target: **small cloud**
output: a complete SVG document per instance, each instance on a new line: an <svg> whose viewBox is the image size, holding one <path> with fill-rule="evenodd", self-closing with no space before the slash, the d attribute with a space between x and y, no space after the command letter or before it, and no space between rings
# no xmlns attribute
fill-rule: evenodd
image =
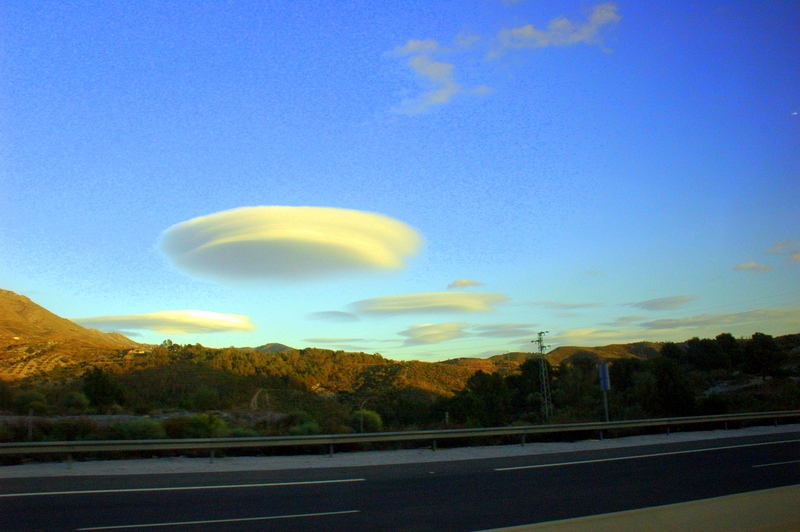
<svg viewBox="0 0 800 532"><path fill-rule="evenodd" d="M498 36L501 46L505 48L541 48L555 46L570 46L580 44L595 44L600 42L600 33L603 28L617 23L621 18L617 11L617 7L612 3L606 3L594 7L588 21L581 24L576 24L564 17L558 17L550 21L546 29L542 30L538 29L531 24L509 29L502 30Z"/></svg>
<svg viewBox="0 0 800 532"><path fill-rule="evenodd" d="M774 244L767 252L771 254L792 254L800 251L800 239L795 239L793 240L789 240L779 241Z"/></svg>
<svg viewBox="0 0 800 532"><path fill-rule="evenodd" d="M360 313L387 314L468 312L486 312L495 310L494 306L505 303L509 298L502 294L478 292L473 293L457 292L432 292L380 297L355 302L350 305Z"/></svg>
<svg viewBox="0 0 800 532"><path fill-rule="evenodd" d="M697 298L692 296L673 296L675 297L670 297L648 300L636 303L629 304L629 306L640 308L644 310L655 311L672 310L680 307L697 300Z"/></svg>
<svg viewBox="0 0 800 532"><path fill-rule="evenodd" d="M353 322L361 320L358 316L352 313L339 311L324 311L322 312L316 312L308 315L307 318L314 320L319 320L344 323L347 322Z"/></svg>
<svg viewBox="0 0 800 532"><path fill-rule="evenodd" d="M461 322L449 322L445 323L433 324L428 323L413 325L397 334L407 337L403 344L404 346L425 345L438 343L470 335L465 330L468 324Z"/></svg>
<svg viewBox="0 0 800 532"><path fill-rule="evenodd" d="M796 253L791 256L794 261L799 262L800 262L800 253Z"/></svg>
<svg viewBox="0 0 800 532"><path fill-rule="evenodd" d="M748 262L737 265L734 269L738 271L744 271L763 272L767 271L772 270L772 266L760 264L753 262Z"/></svg>
<svg viewBox="0 0 800 532"><path fill-rule="evenodd" d="M233 314L228 314L199 310L176 310L174 311L163 311L141 314L105 316L73 319L73 321L83 326L92 327L104 331L111 332L119 330L144 330L164 334L179 334L225 332L247 332L255 330L255 326L251 322L248 316Z"/></svg>
<svg viewBox="0 0 800 532"><path fill-rule="evenodd" d="M537 332L533 329L539 325L537 324L501 323L496 324L481 325L469 327L475 336L494 338L508 338L534 336Z"/></svg>
<svg viewBox="0 0 800 532"><path fill-rule="evenodd" d="M569 303L554 301L544 301L542 302L535 302L534 305L552 309L568 310L584 308L595 308L602 305L599 303Z"/></svg>
<svg viewBox="0 0 800 532"><path fill-rule="evenodd" d="M422 244L422 237L415 229L397 220L375 213L335 208L315 207L260 206L233 209L196 218L174 225L162 233L159 247L177 268L193 275L225 281L240 281L270 279L309 279L335 274L374 270L394 270L402 268L408 258L417 254Z"/></svg>
<svg viewBox="0 0 800 532"><path fill-rule="evenodd" d="M624 316L615 318L612 322L601 323L601 325L610 326L615 327L626 326L648 319L644 316L632 315L630 316Z"/></svg>
<svg viewBox="0 0 800 532"><path fill-rule="evenodd" d="M303 339L304 342L308 342L314 344L346 344L354 342L363 341L363 338L335 338L321 337L319 338L307 338Z"/></svg>
<svg viewBox="0 0 800 532"><path fill-rule="evenodd" d="M447 286L447 290L456 289L460 289L479 286L484 286L484 283L477 281L470 280L466 279L457 279Z"/></svg>
<svg viewBox="0 0 800 532"><path fill-rule="evenodd" d="M414 97L404 99L394 111L398 113L411 115L424 113L432 107L449 103L454 96L461 94L472 94L481 95L488 94L492 90L484 84L474 88L464 88L457 81L455 75L455 64L441 60L442 55L465 52L482 39L478 36L470 36L460 35L456 37L454 46L449 49L444 48L436 41L432 39L421 40L411 39L405 45L397 47L386 55L404 58L406 64L423 84L426 90Z"/></svg>

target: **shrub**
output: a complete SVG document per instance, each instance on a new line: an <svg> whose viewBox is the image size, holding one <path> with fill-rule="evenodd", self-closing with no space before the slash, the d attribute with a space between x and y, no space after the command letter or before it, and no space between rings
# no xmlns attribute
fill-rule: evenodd
<svg viewBox="0 0 800 532"><path fill-rule="evenodd" d="M155 439L166 438L167 434L162 424L152 419L143 418L119 423L111 427L109 431L109 439L115 439L132 440Z"/></svg>
<svg viewBox="0 0 800 532"><path fill-rule="evenodd" d="M90 402L86 395L80 392L73 392L68 393L65 398L63 404L70 412L84 413L89 406Z"/></svg>
<svg viewBox="0 0 800 532"><path fill-rule="evenodd" d="M195 414L187 416L179 416L166 419L163 423L163 427L168 437L173 438L203 438L222 437L228 434L229 430L227 425L224 420L207 414Z"/></svg>
<svg viewBox="0 0 800 532"><path fill-rule="evenodd" d="M44 394L34 391L26 391L17 395L14 400L14 408L17 414L22 415L28 415L31 410L33 410L34 415L46 415L48 411L46 398Z"/></svg>
<svg viewBox="0 0 800 532"><path fill-rule="evenodd" d="M318 423L314 421L307 421L297 425L295 425L289 428L289 435L295 436L317 434L320 432L320 427Z"/></svg>
<svg viewBox="0 0 800 532"><path fill-rule="evenodd" d="M364 409L354 411L350 417L350 424L355 430L360 431L363 423L363 432L378 432L382 430L383 424L381 417L377 412Z"/></svg>

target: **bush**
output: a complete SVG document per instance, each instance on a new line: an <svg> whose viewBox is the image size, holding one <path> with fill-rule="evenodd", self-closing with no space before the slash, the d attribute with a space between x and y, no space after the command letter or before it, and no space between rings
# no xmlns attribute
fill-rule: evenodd
<svg viewBox="0 0 800 532"><path fill-rule="evenodd" d="M163 423L163 427L168 437L173 438L205 438L222 437L228 434L229 430L227 425L224 420L207 414L195 414L188 416L183 416L168 418Z"/></svg>
<svg viewBox="0 0 800 532"><path fill-rule="evenodd" d="M45 415L48 413L47 402L45 395L39 392L33 391L26 391L17 395L14 400L14 408L17 414L22 415L28 415L31 410L33 410L34 415Z"/></svg>
<svg viewBox="0 0 800 532"><path fill-rule="evenodd" d="M378 432L382 430L383 426L382 419L378 413L370 410L363 409L354 411L350 417L350 425L357 431L364 432ZM363 431L361 429L363 421Z"/></svg>
<svg viewBox="0 0 800 532"><path fill-rule="evenodd" d="M320 427L318 423L314 421L307 421L297 425L295 425L289 428L289 434L293 436L309 435L316 434L320 433Z"/></svg>
<svg viewBox="0 0 800 532"><path fill-rule="evenodd" d="M130 421L119 423L111 427L109 431L109 439L133 440L158 439L166 438L167 434L162 424L155 420L143 418Z"/></svg>
<svg viewBox="0 0 800 532"><path fill-rule="evenodd" d="M84 413L89 406L90 402L86 395L82 393L73 391L68 393L65 398L63 404L70 412Z"/></svg>

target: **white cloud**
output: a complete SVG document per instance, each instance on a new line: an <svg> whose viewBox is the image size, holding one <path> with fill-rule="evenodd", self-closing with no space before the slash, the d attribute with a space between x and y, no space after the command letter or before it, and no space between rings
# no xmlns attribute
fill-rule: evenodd
<svg viewBox="0 0 800 532"><path fill-rule="evenodd" d="M146 330L163 334L179 334L225 332L246 332L255 330L255 326L251 322L248 316L233 314L228 314L199 310L175 310L140 314L104 316L73 319L73 321L83 326L95 328L109 332L120 330Z"/></svg>
<svg viewBox="0 0 800 532"><path fill-rule="evenodd" d="M763 272L767 271L772 270L772 266L760 264L753 262L748 262L737 265L734 269L738 271L744 271Z"/></svg>
<svg viewBox="0 0 800 532"><path fill-rule="evenodd" d="M599 303L569 303L554 301L544 301L542 302L535 302L534 305L541 306L546 308L555 309L568 310L584 308L594 308L602 305Z"/></svg>
<svg viewBox="0 0 800 532"><path fill-rule="evenodd" d="M456 80L454 63L442 61L441 56L464 52L482 39L478 36L470 35L460 35L456 37L454 45L448 48L443 47L436 41L432 39L421 40L411 39L405 45L397 47L387 55L403 58L408 66L425 87L423 92L414 97L403 99L399 105L393 110L398 113L410 115L424 113L432 107L450 102L453 97L459 94L475 94L480 95L490 93L491 89L485 85L469 88L465 88Z"/></svg>
<svg viewBox="0 0 800 532"><path fill-rule="evenodd" d="M538 324L502 323L497 324L477 325L471 327L473 334L480 337L499 338L530 337L536 334L535 328Z"/></svg>
<svg viewBox="0 0 800 532"><path fill-rule="evenodd" d="M413 325L397 334L407 337L403 344L404 346L423 345L438 343L466 336L469 334L464 330L469 324L461 322L448 322L446 323L433 324L427 323Z"/></svg>
<svg viewBox="0 0 800 532"><path fill-rule="evenodd" d="M321 337L317 338L306 338L302 341L313 343L320 344L345 344L354 342L363 341L363 338L349 338L327 337Z"/></svg>
<svg viewBox="0 0 800 532"><path fill-rule="evenodd" d="M484 283L477 281L466 279L457 279L447 286L447 290L454 289L460 289L479 286L484 286Z"/></svg>
<svg viewBox="0 0 800 532"><path fill-rule="evenodd" d="M161 234L160 248L176 267L193 275L227 281L243 281L265 279L309 279L335 274L371 270L395 270L403 267L405 260L419 252L423 239L415 229L397 220L375 213L344 209L318 207L259 206L233 209L195 218L170 227Z"/></svg>
<svg viewBox="0 0 800 532"><path fill-rule="evenodd" d="M356 314L339 311L324 311L322 312L317 312L313 313L308 316L309 319L320 320L335 322L350 322L359 321L360 319Z"/></svg>
<svg viewBox="0 0 800 532"><path fill-rule="evenodd" d="M767 252L773 254L789 254L796 253L800 248L800 239L796 239L792 240L777 241Z"/></svg>
<svg viewBox="0 0 800 532"><path fill-rule="evenodd" d="M362 313L389 314L464 312L486 312L494 310L494 306L505 303L509 298L502 294L479 292L474 293L456 292L431 292L379 297L358 301L350 304L356 311Z"/></svg>
<svg viewBox="0 0 800 532"><path fill-rule="evenodd" d="M558 17L550 21L546 29L540 30L531 24L503 30L498 34L498 39L502 47L509 48L541 48L553 46L569 46L581 43L586 44L594 44L600 41L600 33L602 28L615 24L621 19L615 4L605 3L594 7L588 21L581 24L576 24L564 17Z"/></svg>
<svg viewBox="0 0 800 532"><path fill-rule="evenodd" d="M722 314L704 314L685 318L671 319L661 319L640 323L641 327L652 330L711 328L717 328L728 327L732 325L738 325L760 323L791 323L793 319L795 324L800 323L800 309L786 308L788 309L768 309Z"/></svg>
<svg viewBox="0 0 800 532"><path fill-rule="evenodd" d="M643 301L641 302L628 304L631 306L639 308L644 310L655 311L672 310L680 307L697 300L697 298L693 296L674 296Z"/></svg>

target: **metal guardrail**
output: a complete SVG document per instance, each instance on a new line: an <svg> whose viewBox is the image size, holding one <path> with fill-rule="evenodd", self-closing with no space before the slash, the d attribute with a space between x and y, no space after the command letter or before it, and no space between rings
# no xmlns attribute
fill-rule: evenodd
<svg viewBox="0 0 800 532"><path fill-rule="evenodd" d="M520 436L523 444L527 435L579 432L599 432L614 429L665 427L668 434L672 427L708 423L726 423L732 421L752 421L770 419L777 425L779 419L800 418L800 410L786 411L635 420L583 423L515 426L469 429L450 429L392 432L338 434L296 436L248 437L192 439L116 440L0 443L0 456L43 454L47 453L66 454L93 452L201 450L237 449L316 445L327 445L332 455L334 445L342 444L408 441L431 441L435 451L437 440L461 438L511 436Z"/></svg>

